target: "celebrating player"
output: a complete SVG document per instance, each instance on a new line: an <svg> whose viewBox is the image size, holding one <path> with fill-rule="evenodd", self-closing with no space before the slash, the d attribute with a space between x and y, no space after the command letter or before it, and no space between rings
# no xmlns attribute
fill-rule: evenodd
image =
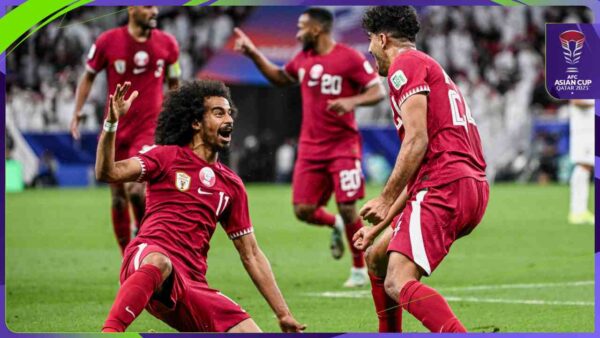
<svg viewBox="0 0 600 338"><path fill-rule="evenodd" d="M177 87L180 73L178 62L178 44L171 35L156 29L158 10L156 6L129 6L128 11L128 25L107 31L100 35L88 53L86 70L77 87L75 109L71 125L72 136L76 139L80 138L78 126L83 116L81 112L97 73L106 68L109 93L114 91L118 83L130 80L133 89L137 90L144 98L135 102L126 116L121 120L120 133L116 140L116 159L121 160L131 157L144 147L154 144L154 133L163 98L163 83L166 76L168 80L168 86L172 89ZM144 185L135 182L126 184L111 184L112 214L112 221L115 234L122 253L131 239L130 203L137 224L141 223L145 207Z"/></svg>
<svg viewBox="0 0 600 338"><path fill-rule="evenodd" d="M575 164L570 181L570 211L568 219L571 224L594 224L595 218L594 214L588 210L589 186L594 164L594 100L571 100L569 105L570 121L570 153L571 161Z"/></svg>
<svg viewBox="0 0 600 338"><path fill-rule="evenodd" d="M380 76L387 76L390 89L390 101L394 119L402 144L394 169L380 196L368 201L360 211L360 215L375 226L362 228L355 236L355 245L362 249L369 246L381 231L385 231L370 248L367 257L372 284L372 291L379 320L379 331L401 331L401 313L404 308L433 332L466 332L465 328L453 313L445 299L434 289L420 282L421 277L430 275L444 258L455 240L470 233L481 220L487 206L489 191L478 130L467 105L458 88L435 60L415 48L415 37L420 28L416 12L411 6L373 7L364 14L363 25L369 36L370 42L369 50L376 59Z"/></svg>
<svg viewBox="0 0 600 338"><path fill-rule="evenodd" d="M179 331L208 332L260 332L258 326L240 306L218 291L209 287L205 277L210 239L219 221L239 253L245 269L276 315L283 332L299 332L306 328L293 318L277 285L267 259L259 248L254 235L249 215L246 191L240 177L218 161L218 152L229 147L233 125L233 105L228 88L219 81L196 81L184 85L179 89L170 93L159 117L156 133L157 144L128 159L115 161L116 130L121 116L128 112L138 94L135 90L127 100L125 96L132 84L118 85L109 100L109 111L98 145L96 168L97 179L111 183L148 182L147 211L140 231L125 250L120 277L121 286L103 328L102 332L123 332L145 307L151 314Z"/></svg>
<svg viewBox="0 0 600 338"><path fill-rule="evenodd" d="M319 8L310 8L299 17L297 38L304 47L283 69L268 60L241 30L235 29L237 35L236 48L250 58L269 81L277 86L300 85L303 102L303 114L298 157L294 170L292 183L294 211L297 218L310 224L325 226L333 228L331 247L333 258L340 259L343 253L343 240L341 234L344 230L350 244L353 234L363 226L355 207L356 201L364 197L364 179L361 169L361 145L353 110L358 106L374 104L382 100L385 94L379 79L363 55L347 46L334 41L331 34L333 17L329 11ZM343 285L349 287L366 285L368 279L362 252L349 245L353 256L350 278ZM324 207L334 191L339 214L335 216L327 212Z"/></svg>

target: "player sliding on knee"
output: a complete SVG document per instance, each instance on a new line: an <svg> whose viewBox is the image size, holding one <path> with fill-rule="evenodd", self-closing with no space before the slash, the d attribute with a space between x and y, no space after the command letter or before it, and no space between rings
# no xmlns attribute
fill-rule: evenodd
<svg viewBox="0 0 600 338"><path fill-rule="evenodd" d="M355 245L361 249L372 246L369 251L373 293L381 330L401 331L400 315L386 312L393 309L405 309L432 332L466 332L465 328L455 315L446 301L438 292L420 281L423 276L430 276L446 255L455 240L470 233L481 221L488 202L489 188L485 174L486 165L483 157L480 138L474 119L459 89L438 63L426 54L415 49L415 39L420 27L415 9L409 6L370 8L363 17L363 25L370 39L369 51L377 61L379 75L387 77L394 120L402 143L394 168L380 195L366 203L359 214L375 227L361 230L355 237ZM378 234L387 228L386 232L371 245Z"/></svg>
<svg viewBox="0 0 600 338"><path fill-rule="evenodd" d="M298 155L292 180L294 212L298 219L307 223L332 228L330 251L335 259L340 259L344 253L343 232L349 243L356 231L363 226L356 209L356 201L364 197L364 180L360 164L361 154L360 137L354 116L355 107L376 104L385 97L384 90L373 68L361 53L334 40L332 34L333 14L324 8L309 8L299 17L296 37L302 44L302 50L282 68L268 60L245 33L236 28L237 38L235 48L250 58L265 77L273 84L279 86L300 85L303 104L301 132ZM364 286L368 280L362 252L350 246L352 257L351 275L343 285L349 287ZM330 214L325 207L332 194L335 194L339 215Z"/></svg>
<svg viewBox="0 0 600 338"><path fill-rule="evenodd" d="M148 182L148 201L143 226L138 234L126 248L120 274L121 286L103 327L102 332L123 332L137 318L144 308L154 316L179 331L196 332L260 332L258 326L239 305L206 283L208 244L219 222L232 241L248 274L277 317L282 332L301 332L306 328L294 319L276 283L269 262L258 246L249 216L247 195L242 181L235 173L218 161L219 152L228 148L231 141L235 109L228 89L222 82L201 80L189 83L170 93L159 117L156 133L156 145L130 158L115 162L115 137L120 117L127 112L138 95L136 90L125 100L130 84L118 85L109 100L109 113L99 140L96 163L96 175L99 180L111 183Z"/></svg>

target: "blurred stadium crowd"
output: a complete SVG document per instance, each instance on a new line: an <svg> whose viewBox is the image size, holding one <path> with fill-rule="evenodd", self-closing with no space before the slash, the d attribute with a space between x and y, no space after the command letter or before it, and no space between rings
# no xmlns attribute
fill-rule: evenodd
<svg viewBox="0 0 600 338"><path fill-rule="evenodd" d="M439 62L462 89L479 127L491 178L528 181L548 177L552 179L560 178L561 158L560 143L563 136L536 126L539 121L568 121L563 102L552 99L546 92L544 78L545 22L592 22L591 12L583 7L423 7L418 9L423 27L418 36L418 48L428 53ZM102 31L125 23L126 15L123 8L90 7L69 14L35 34L7 56L7 120L12 120L19 130L38 132L67 131L74 107L74 91L79 77L83 72L88 48ZM242 22L254 9L250 7L166 7L159 10L159 27L175 36L181 47L180 61L184 80L193 78L209 58L226 43L234 27ZM95 84L85 109L88 118L82 125L83 130L96 131L102 119L106 85L104 76L99 76ZM384 101L374 108L362 108L357 117L360 126L391 124L388 102ZM294 142L287 139L284 144L286 155L272 156L289 161L289 146ZM281 180L281 173L274 173Z"/></svg>

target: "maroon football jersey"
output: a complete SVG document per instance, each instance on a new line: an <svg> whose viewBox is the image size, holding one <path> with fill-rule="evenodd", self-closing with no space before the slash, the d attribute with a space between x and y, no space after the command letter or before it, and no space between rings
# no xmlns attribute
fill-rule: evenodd
<svg viewBox="0 0 600 338"><path fill-rule="evenodd" d="M155 130L163 99L163 84L165 77L165 72L171 71L170 77L178 76L178 45L174 37L157 29L153 29L148 39L144 42L137 42L128 32L127 25L109 30L100 35L90 49L87 58L87 70L95 74L106 68L108 86L107 97L115 91L117 84L130 81L132 85L130 93L137 89L140 95L125 115L119 119L119 132L117 136L117 143L123 142L130 143L140 130ZM108 111L108 106L105 115Z"/></svg>
<svg viewBox="0 0 600 338"><path fill-rule="evenodd" d="M247 195L242 181L234 172L219 162L209 164L200 158L188 147L170 146L152 146L135 157L141 163L142 171L138 181L147 181L146 202L146 209L140 232L129 245L138 245L142 243L158 245L168 252L171 260L177 263L178 273L193 280L204 281L207 268L206 261L210 240L215 230L218 221L231 240L253 232L249 214Z"/></svg>
<svg viewBox="0 0 600 338"><path fill-rule="evenodd" d="M363 55L347 46L337 43L331 52L325 55L320 55L311 50L299 52L285 67L285 71L299 82L301 88L302 102L302 120L298 157L308 159L327 159L339 157L348 157L359 158L361 154L360 138L353 112L340 115L336 112L327 110L327 101L335 99L357 95L365 88L379 81L377 76L370 64Z"/></svg>
<svg viewBox="0 0 600 338"><path fill-rule="evenodd" d="M480 138L477 127L468 106L459 89L453 82L438 63L425 53L415 50L409 50L397 56L390 67L388 75L388 81L390 89L390 101L392 108L394 122L402 140L404 135L400 113L404 101L412 95L420 93L427 95L427 130L429 141L426 154L418 172L409 183L409 191L414 185L418 189L442 185L464 177L470 177L480 180L486 180L485 171L486 166L483 155Z"/></svg>

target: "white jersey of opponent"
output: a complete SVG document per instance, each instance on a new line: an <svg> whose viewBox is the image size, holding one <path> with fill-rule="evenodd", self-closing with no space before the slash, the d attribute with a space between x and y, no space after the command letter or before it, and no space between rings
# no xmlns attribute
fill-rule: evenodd
<svg viewBox="0 0 600 338"><path fill-rule="evenodd" d="M569 105L570 125L570 156L573 163L580 163L594 165L594 155L595 133L594 129L595 119L594 115L595 109L594 104L594 100L580 100L590 104L588 107L583 107L577 106L571 102Z"/></svg>

